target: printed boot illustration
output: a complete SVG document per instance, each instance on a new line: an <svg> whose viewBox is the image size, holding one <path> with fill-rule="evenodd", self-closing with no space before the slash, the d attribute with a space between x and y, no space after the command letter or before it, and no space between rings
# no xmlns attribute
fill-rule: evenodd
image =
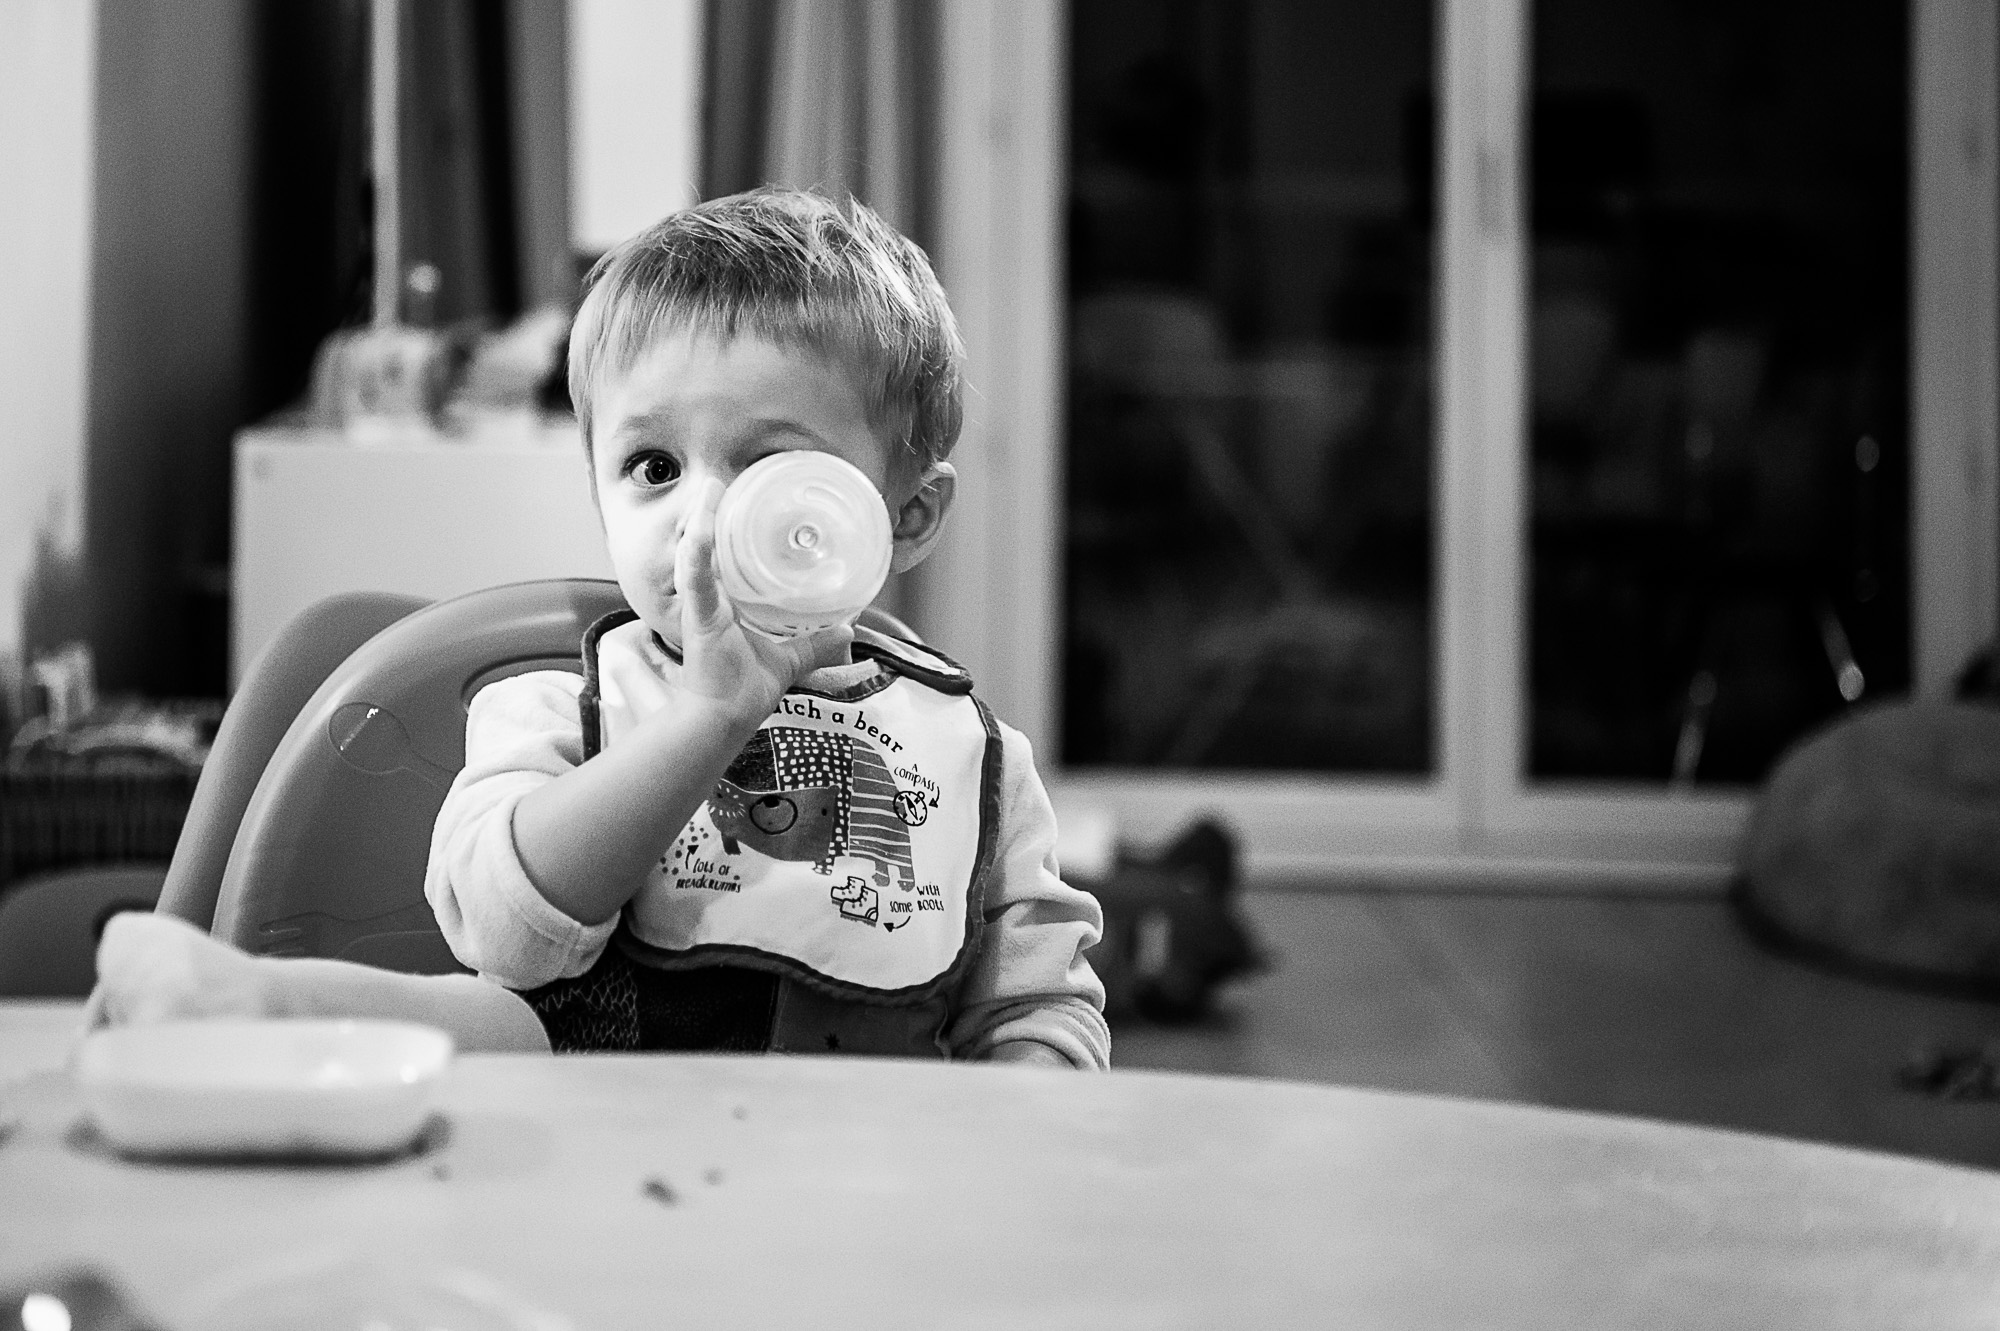
<svg viewBox="0 0 2000 1331"><path fill-rule="evenodd" d="M865 879L849 876L843 885L835 885L830 890L831 898L838 906L843 917L873 924L877 922L879 915L879 896L875 889L868 886Z"/></svg>

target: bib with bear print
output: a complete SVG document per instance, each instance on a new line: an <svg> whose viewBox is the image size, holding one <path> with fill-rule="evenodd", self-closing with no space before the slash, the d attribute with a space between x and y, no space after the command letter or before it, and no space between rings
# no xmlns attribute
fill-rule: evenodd
<svg viewBox="0 0 2000 1331"><path fill-rule="evenodd" d="M624 944L637 960L668 966L730 962L793 975L825 990L881 1001L922 1001L953 979L977 942L978 902L996 831L1000 743L997 728L961 668L920 646L858 630L855 657L873 660L877 669L845 688L794 688L739 754L624 911ZM596 634L592 688L586 690L586 751L612 744L646 716L675 704L679 663L635 620Z"/></svg>

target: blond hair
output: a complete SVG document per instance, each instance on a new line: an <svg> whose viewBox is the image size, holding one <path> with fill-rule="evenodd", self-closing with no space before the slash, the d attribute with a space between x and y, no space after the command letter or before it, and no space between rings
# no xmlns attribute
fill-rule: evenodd
<svg viewBox="0 0 2000 1331"><path fill-rule="evenodd" d="M850 366L861 375L870 423L922 467L947 456L961 429L963 346L950 307L923 251L852 197L841 203L811 192L767 186L679 211L610 250L594 267L572 331L568 365L569 385L587 451L591 446L593 392L606 373L624 373L665 332L682 329L728 340L745 333Z"/></svg>

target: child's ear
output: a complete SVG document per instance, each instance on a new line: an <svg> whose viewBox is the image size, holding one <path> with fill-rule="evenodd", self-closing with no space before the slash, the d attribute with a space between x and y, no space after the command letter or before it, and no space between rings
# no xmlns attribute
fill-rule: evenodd
<svg viewBox="0 0 2000 1331"><path fill-rule="evenodd" d="M927 467L913 493L893 516L891 571L900 573L914 567L926 557L943 528L945 518L955 494L956 471L949 463L939 462Z"/></svg>

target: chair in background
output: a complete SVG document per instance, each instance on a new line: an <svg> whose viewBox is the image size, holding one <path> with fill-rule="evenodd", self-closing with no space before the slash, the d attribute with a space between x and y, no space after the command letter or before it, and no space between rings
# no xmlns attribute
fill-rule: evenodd
<svg viewBox="0 0 2000 1331"><path fill-rule="evenodd" d="M123 910L154 910L166 875L163 866L151 864L117 864L64 869L39 875L9 885L0 895L0 997L83 998L94 984L96 944L106 921Z"/></svg>

